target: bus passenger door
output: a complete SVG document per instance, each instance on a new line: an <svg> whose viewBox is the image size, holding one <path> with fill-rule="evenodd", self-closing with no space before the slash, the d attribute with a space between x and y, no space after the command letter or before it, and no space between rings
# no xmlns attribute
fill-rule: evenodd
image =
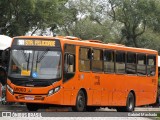
<svg viewBox="0 0 160 120"><path fill-rule="evenodd" d="M71 103L72 99L72 95L74 90L73 88L75 88L75 81L73 80L75 76L75 62L76 58L75 53L75 47L74 45L66 44L65 47L64 62L64 67L63 80L64 84L63 85L63 104L66 105L71 105L72 101Z"/></svg>

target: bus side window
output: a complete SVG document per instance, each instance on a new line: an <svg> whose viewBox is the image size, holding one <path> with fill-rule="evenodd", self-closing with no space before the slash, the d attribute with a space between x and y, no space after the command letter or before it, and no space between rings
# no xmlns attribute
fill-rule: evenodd
<svg viewBox="0 0 160 120"><path fill-rule="evenodd" d="M116 64L115 69L116 67L116 73L120 73L121 74L125 73L125 52L119 51L117 51L116 54L116 61L115 66Z"/></svg>
<svg viewBox="0 0 160 120"><path fill-rule="evenodd" d="M90 71L90 65L92 57L92 50L90 48L82 47L81 47L79 51L79 70L82 71Z"/></svg>
<svg viewBox="0 0 160 120"><path fill-rule="evenodd" d="M103 55L104 59L103 57L104 63L104 72L110 73L114 73L115 69L114 58L114 51L110 50L104 50L104 57Z"/></svg>
<svg viewBox="0 0 160 120"><path fill-rule="evenodd" d="M76 49L74 48L77 48L73 45L67 44L65 44L64 49L64 81L66 81L72 78L73 76L74 78L75 70L75 53Z"/></svg>
<svg viewBox="0 0 160 120"><path fill-rule="evenodd" d="M66 73L71 73L75 72L75 55L69 54L66 53L64 58L65 58L64 64L64 68Z"/></svg>
<svg viewBox="0 0 160 120"><path fill-rule="evenodd" d="M147 75L150 76L154 76L156 72L156 56L154 55L148 55L147 58Z"/></svg>
<svg viewBox="0 0 160 120"><path fill-rule="evenodd" d="M126 73L129 74L136 74L136 53L129 53L128 51L127 55L127 59L126 68Z"/></svg>
<svg viewBox="0 0 160 120"><path fill-rule="evenodd" d="M92 71L98 72L102 72L103 70L103 58L102 60L103 56L103 51L98 49L93 49L93 53L92 66Z"/></svg>
<svg viewBox="0 0 160 120"><path fill-rule="evenodd" d="M137 57L137 74L140 75L146 75L146 55L144 54L138 54Z"/></svg>

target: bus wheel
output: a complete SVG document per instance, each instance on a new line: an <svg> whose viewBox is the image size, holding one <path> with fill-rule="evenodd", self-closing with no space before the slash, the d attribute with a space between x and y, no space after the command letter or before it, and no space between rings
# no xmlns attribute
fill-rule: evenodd
<svg viewBox="0 0 160 120"><path fill-rule="evenodd" d="M134 111L135 105L135 98L132 92L130 92L127 98L127 102L125 107L118 107L116 108L118 112L130 112Z"/></svg>
<svg viewBox="0 0 160 120"><path fill-rule="evenodd" d="M83 91L81 89L78 93L76 100L76 105L71 109L74 111L81 112L86 111L86 97Z"/></svg>
<svg viewBox="0 0 160 120"><path fill-rule="evenodd" d="M30 111L37 111L39 109L38 104L28 103L26 103L27 109Z"/></svg>
<svg viewBox="0 0 160 120"><path fill-rule="evenodd" d="M127 103L125 104L127 104L125 108L125 110L126 112L130 112L134 111L135 105L135 98L132 92L130 92L127 99Z"/></svg>

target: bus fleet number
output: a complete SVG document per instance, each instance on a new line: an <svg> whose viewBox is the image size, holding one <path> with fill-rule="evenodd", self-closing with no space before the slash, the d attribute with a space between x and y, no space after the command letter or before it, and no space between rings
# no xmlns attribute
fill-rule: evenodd
<svg viewBox="0 0 160 120"><path fill-rule="evenodd" d="M95 76L96 82L93 84L97 85L100 85L100 76Z"/></svg>

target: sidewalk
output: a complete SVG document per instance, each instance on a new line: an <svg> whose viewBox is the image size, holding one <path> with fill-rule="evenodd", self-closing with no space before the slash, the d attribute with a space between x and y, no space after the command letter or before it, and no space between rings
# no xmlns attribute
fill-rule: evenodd
<svg viewBox="0 0 160 120"><path fill-rule="evenodd" d="M159 108L157 107L136 107L134 111L143 112L149 112L147 111L154 112L160 112L160 106ZM116 111L116 109L115 109L101 108L96 111Z"/></svg>
<svg viewBox="0 0 160 120"><path fill-rule="evenodd" d="M154 108L156 107L137 107L136 106L135 111L159 111L160 113L160 107L158 108L159 107Z"/></svg>

